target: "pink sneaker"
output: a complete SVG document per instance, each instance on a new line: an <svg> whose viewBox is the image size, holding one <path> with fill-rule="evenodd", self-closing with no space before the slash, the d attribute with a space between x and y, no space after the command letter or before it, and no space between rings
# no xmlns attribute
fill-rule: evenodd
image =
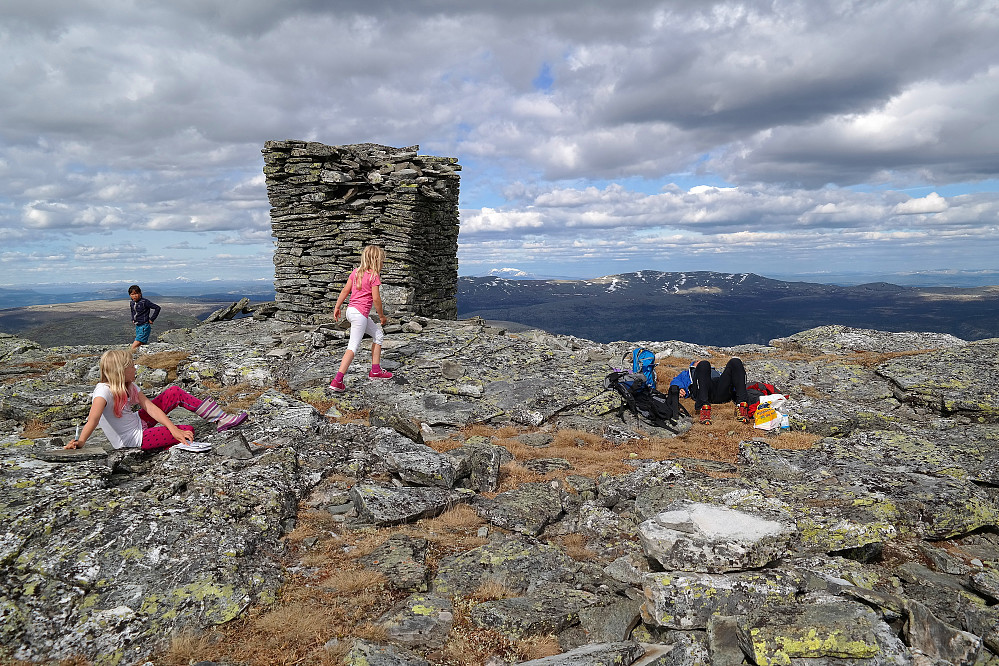
<svg viewBox="0 0 999 666"><path fill-rule="evenodd" d="M383 369L381 369L377 372L373 371L374 370L369 371L368 378L371 379L389 379L393 377L393 373L390 372Z"/></svg>
<svg viewBox="0 0 999 666"><path fill-rule="evenodd" d="M346 388L345 384L342 380L338 382L335 378L329 384L330 389L335 392L345 392Z"/></svg>

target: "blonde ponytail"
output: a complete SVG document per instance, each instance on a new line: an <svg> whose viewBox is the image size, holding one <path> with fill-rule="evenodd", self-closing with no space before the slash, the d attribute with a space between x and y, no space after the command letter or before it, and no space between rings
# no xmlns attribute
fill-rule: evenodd
<svg viewBox="0 0 999 666"><path fill-rule="evenodd" d="M369 245L364 248L361 257L360 265L355 274L355 287L359 289L361 286L361 281L364 274L369 271L380 276L383 267L385 256L385 252L383 248L375 245Z"/></svg>

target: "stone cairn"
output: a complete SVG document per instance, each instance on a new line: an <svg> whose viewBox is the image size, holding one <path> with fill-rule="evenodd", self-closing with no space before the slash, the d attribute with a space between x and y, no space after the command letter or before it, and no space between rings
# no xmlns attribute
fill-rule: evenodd
<svg viewBox="0 0 999 666"><path fill-rule="evenodd" d="M277 319L297 323L322 323L330 320L337 298L352 269L359 264L361 251L367 244L379 244L387 253L382 275L381 296L390 317L422 316L440 319L457 319L457 256L459 180L457 159L417 154L418 146L395 148L371 143L331 146L311 141L267 141L262 149L275 248L274 254Z"/></svg>

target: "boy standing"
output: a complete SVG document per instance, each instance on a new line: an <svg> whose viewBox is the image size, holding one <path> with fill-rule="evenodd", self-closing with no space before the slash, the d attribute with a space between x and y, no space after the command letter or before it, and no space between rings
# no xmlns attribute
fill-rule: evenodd
<svg viewBox="0 0 999 666"><path fill-rule="evenodd" d="M135 339L131 346L132 352L140 346L148 342L151 331L151 325L159 315L161 307L143 297L140 287L136 285L131 285L128 290L131 301L130 305L132 321L135 326Z"/></svg>

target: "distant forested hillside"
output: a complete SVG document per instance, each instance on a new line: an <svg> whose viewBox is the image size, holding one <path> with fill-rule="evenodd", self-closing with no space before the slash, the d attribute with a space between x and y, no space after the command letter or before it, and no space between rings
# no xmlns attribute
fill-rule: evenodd
<svg viewBox="0 0 999 666"><path fill-rule="evenodd" d="M695 340L704 344L724 346L765 342L817 326L835 324L889 331L945 332L967 340L999 337L999 287L955 288L951 287L925 288L876 283L845 287L803 282L784 282L755 275L706 272L675 273L644 271L590 280L513 280L491 277L463 277L459 279L458 310L460 319L475 316L491 320L509 321L602 342L621 340Z"/></svg>

